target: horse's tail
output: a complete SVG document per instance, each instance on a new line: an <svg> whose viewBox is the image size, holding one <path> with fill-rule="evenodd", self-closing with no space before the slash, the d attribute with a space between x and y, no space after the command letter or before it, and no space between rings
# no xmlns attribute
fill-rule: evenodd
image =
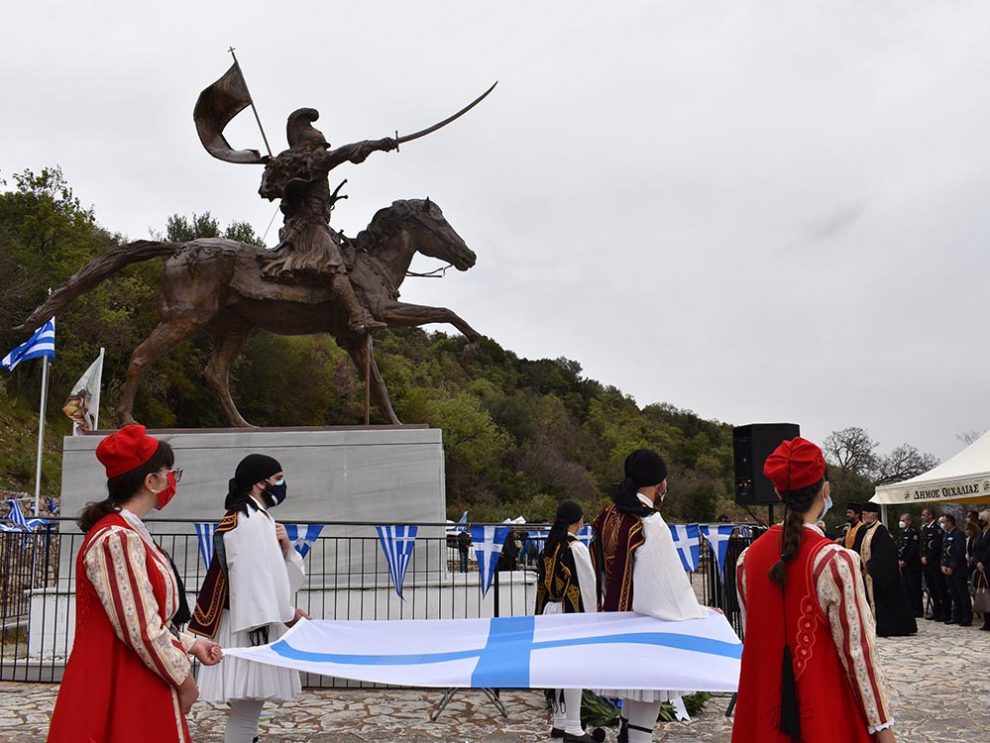
<svg viewBox="0 0 990 743"><path fill-rule="evenodd" d="M16 327L15 330L29 332L34 330L81 294L85 293L111 275L133 263L147 260L164 255L171 255L187 243L181 243L140 240L126 245L116 247L95 259L74 274L64 285L53 292L44 303L35 309L22 325Z"/></svg>

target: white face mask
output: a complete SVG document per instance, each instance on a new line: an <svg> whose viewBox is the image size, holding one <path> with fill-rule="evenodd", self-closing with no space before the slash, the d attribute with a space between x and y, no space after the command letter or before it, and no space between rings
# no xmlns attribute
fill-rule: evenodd
<svg viewBox="0 0 990 743"><path fill-rule="evenodd" d="M906 521L900 521L899 524L900 527L903 531L903 529L907 529L909 525Z"/></svg>

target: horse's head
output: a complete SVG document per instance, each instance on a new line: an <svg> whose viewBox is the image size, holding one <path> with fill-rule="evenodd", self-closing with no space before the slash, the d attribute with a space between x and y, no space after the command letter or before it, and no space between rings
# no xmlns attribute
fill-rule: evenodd
<svg viewBox="0 0 990 743"><path fill-rule="evenodd" d="M428 199L423 200L417 199L394 201L392 206L376 215L373 224L379 221L379 215L384 216L385 212L410 233L416 250L423 254L449 263L459 270L464 271L474 266L476 262L476 255L446 220L439 206Z"/></svg>

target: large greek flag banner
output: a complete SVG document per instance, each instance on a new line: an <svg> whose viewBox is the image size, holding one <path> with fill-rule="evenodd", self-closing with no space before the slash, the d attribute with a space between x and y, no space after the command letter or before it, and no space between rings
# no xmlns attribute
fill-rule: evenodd
<svg viewBox="0 0 990 743"><path fill-rule="evenodd" d="M290 541L302 557L306 557L312 546L319 537L325 524L283 524Z"/></svg>
<svg viewBox="0 0 990 743"><path fill-rule="evenodd" d="M684 689L730 692L737 691L742 645L724 616L713 612L703 619L669 622L630 612L609 612L471 619L374 621L300 621L274 644L252 648L224 648L225 655L311 673L388 685L450 688L573 688Z"/></svg>
<svg viewBox="0 0 990 743"><path fill-rule="evenodd" d="M701 532L712 547L713 554L719 573L724 564L727 553L729 540L734 529L734 525L729 523L719 523L717 524L706 524L700 525Z"/></svg>
<svg viewBox="0 0 990 743"><path fill-rule="evenodd" d="M385 555L393 585L397 595L401 598L405 574L415 546L415 540L418 528L417 526L397 525L399 526L378 526L377 529L379 541Z"/></svg>
<svg viewBox="0 0 990 743"><path fill-rule="evenodd" d="M499 559L503 545L513 526L471 525L471 535L479 568L481 594L485 595L489 589L498 566Z"/></svg>
<svg viewBox="0 0 990 743"><path fill-rule="evenodd" d="M669 524L674 543L685 571L692 572L696 570L700 561L699 524Z"/></svg>
<svg viewBox="0 0 990 743"><path fill-rule="evenodd" d="M55 358L55 318L53 317L36 330L28 340L11 351L0 362L0 366L12 371L20 362L44 356L51 358Z"/></svg>

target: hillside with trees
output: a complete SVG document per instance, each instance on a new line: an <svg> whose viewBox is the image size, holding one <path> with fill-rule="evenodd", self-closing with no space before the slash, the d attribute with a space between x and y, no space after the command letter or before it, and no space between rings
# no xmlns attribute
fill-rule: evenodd
<svg viewBox="0 0 990 743"><path fill-rule="evenodd" d="M443 429L447 469L448 516L470 510L473 520L498 520L523 514L528 520L550 519L560 499L576 499L592 512L605 500L628 452L640 446L658 449L669 462L671 498L663 510L671 520L713 521L723 512L738 521L753 518L732 502L731 426L661 403L642 406L615 387L584 377L579 363L565 358L527 360L485 338L476 354L464 355L464 338L414 329L390 329L375 337L376 356L400 419ZM11 329L86 262L128 239L101 226L56 168L18 174L0 192L0 354L26 340L25 334ZM157 324L157 285L164 258L133 265L68 306L57 318L57 357L51 369L44 491L54 495L59 490L61 441L71 427L60 409L69 388L105 346L101 428L110 424L131 351ZM242 414L257 426L314 426L362 423L364 385L348 356L327 336L282 337L256 332L232 373L232 392ZM176 348L146 371L135 407L135 417L150 427L226 427L226 418L200 374L210 353L210 338L200 334ZM0 377L0 489L28 491L32 486L40 375L34 361ZM846 429L825 447L834 471L836 510L831 520L838 522L847 499L870 497L873 482L931 464L932 459L905 445L883 458L862 429ZM249 224L232 222L224 228L211 214L167 217L160 238L178 241L213 236L258 242Z"/></svg>

